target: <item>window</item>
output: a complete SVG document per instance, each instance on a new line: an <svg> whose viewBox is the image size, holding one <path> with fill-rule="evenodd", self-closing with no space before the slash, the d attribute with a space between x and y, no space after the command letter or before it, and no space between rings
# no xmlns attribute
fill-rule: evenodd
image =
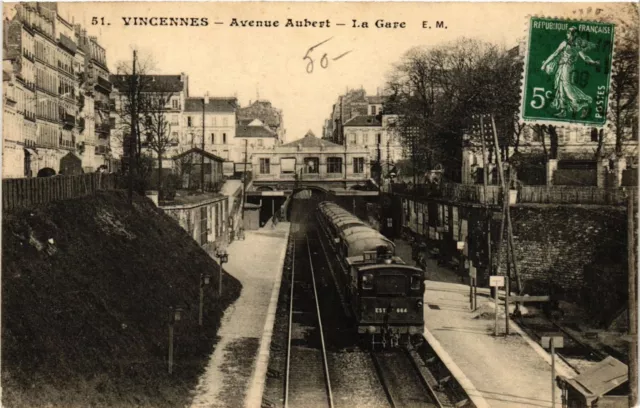
<svg viewBox="0 0 640 408"><path fill-rule="evenodd" d="M319 159L317 158L305 158L304 161L304 173L309 174L318 174L319 172Z"/></svg>
<svg viewBox="0 0 640 408"><path fill-rule="evenodd" d="M270 174L270 159L268 158L261 158L260 161L260 173L263 174Z"/></svg>
<svg viewBox="0 0 640 408"><path fill-rule="evenodd" d="M338 157L330 157L328 158L327 159L327 172L330 173L342 173L342 159Z"/></svg>
<svg viewBox="0 0 640 408"><path fill-rule="evenodd" d="M280 158L280 163L281 173L284 174L293 174L295 171L296 163L296 159L294 158L282 158L281 160Z"/></svg>
<svg viewBox="0 0 640 408"><path fill-rule="evenodd" d="M179 137L177 132L172 132L171 141L174 143L178 143Z"/></svg>
<svg viewBox="0 0 640 408"><path fill-rule="evenodd" d="M192 127L192 118L193 117L189 116L187 118L187 125L188 127Z"/></svg>
<svg viewBox="0 0 640 408"><path fill-rule="evenodd" d="M211 133L211 144L215 144L215 134L213 133Z"/></svg>
<svg viewBox="0 0 640 408"><path fill-rule="evenodd" d="M223 126L227 126L228 124L228 120L225 116L225 118L223 118Z"/></svg>
<svg viewBox="0 0 640 408"><path fill-rule="evenodd" d="M172 99L171 104L172 102L172 108L175 109L179 109L179 103L178 99Z"/></svg>
<svg viewBox="0 0 640 408"><path fill-rule="evenodd" d="M365 274L363 274L362 279L362 289L365 290L369 290L373 289L373 274L369 273Z"/></svg>
<svg viewBox="0 0 640 408"><path fill-rule="evenodd" d="M178 115L171 115L171 125L177 125L175 126L179 125L178 119Z"/></svg>
<svg viewBox="0 0 640 408"><path fill-rule="evenodd" d="M364 172L364 158L362 157L358 157L353 159L353 173L358 174L360 174Z"/></svg>
<svg viewBox="0 0 640 408"><path fill-rule="evenodd" d="M222 143L225 144L227 143L226 133L223 133L222 139Z"/></svg>
<svg viewBox="0 0 640 408"><path fill-rule="evenodd" d="M598 129L596 128L592 128L591 131L591 142L597 142L598 140Z"/></svg>
<svg viewBox="0 0 640 408"><path fill-rule="evenodd" d="M263 145L263 139L258 139L257 142L257 146L262 147Z"/></svg>
<svg viewBox="0 0 640 408"><path fill-rule="evenodd" d="M382 142L382 135L381 133L377 133L376 138L376 142L377 144L381 144Z"/></svg>
<svg viewBox="0 0 640 408"><path fill-rule="evenodd" d="M355 133L349 133L347 137L348 139L348 144L353 145L357 144L356 143L356 137Z"/></svg>
<svg viewBox="0 0 640 408"><path fill-rule="evenodd" d="M544 133L544 132L540 126L534 126L534 131L533 140L537 142L539 142L543 141Z"/></svg>
<svg viewBox="0 0 640 408"><path fill-rule="evenodd" d="M376 113L376 106L371 106L371 115L374 115L375 117Z"/></svg>

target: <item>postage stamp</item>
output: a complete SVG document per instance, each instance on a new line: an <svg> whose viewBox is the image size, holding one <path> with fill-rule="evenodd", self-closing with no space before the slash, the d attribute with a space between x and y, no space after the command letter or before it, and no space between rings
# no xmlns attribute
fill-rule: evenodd
<svg viewBox="0 0 640 408"><path fill-rule="evenodd" d="M610 86L615 26L611 23L606 23L546 18L532 17L530 22L521 106L521 118L525 121L570 123L593 126L604 126L606 122Z"/></svg>

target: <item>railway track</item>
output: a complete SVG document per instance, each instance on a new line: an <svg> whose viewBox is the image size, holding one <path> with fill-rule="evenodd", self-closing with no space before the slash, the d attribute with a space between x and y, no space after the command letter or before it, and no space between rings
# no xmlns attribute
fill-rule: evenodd
<svg viewBox="0 0 640 408"><path fill-rule="evenodd" d="M400 349L394 349L396 350L371 352L371 357L379 379L388 400L389 404L392 408L431 407L429 408L442 407L436 398L434 398L432 392L420 373L417 369L411 369L408 367L415 367L412 361L412 357L406 350Z"/></svg>
<svg viewBox="0 0 640 408"><path fill-rule="evenodd" d="M561 333L564 338L564 343L563 348L555 350L556 356L558 357L579 374L590 367L606 358L605 354L593 348L577 339L567 331L557 324L542 317L522 317L515 320L521 328L539 343L541 340L541 333Z"/></svg>
<svg viewBox="0 0 640 408"><path fill-rule="evenodd" d="M308 237L296 234L293 245L293 255L289 301L289 322L285 371L284 407L334 407L333 397L321 316L315 273L312 261Z"/></svg>

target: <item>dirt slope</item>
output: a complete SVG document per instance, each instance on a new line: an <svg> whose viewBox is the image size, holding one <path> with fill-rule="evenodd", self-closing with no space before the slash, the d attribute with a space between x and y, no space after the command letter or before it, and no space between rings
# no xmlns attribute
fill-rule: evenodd
<svg viewBox="0 0 640 408"><path fill-rule="evenodd" d="M171 407L184 406L213 348L216 332L223 310L238 297L241 287L237 280L225 274L223 282L224 296L217 300L217 265L173 220L159 212L147 198L138 197L132 209L122 192L105 193L87 198L58 202L30 210L3 214L2 261L2 367L3 407L52 406L56 407L127 406ZM183 319L175 325L175 363L173 376L167 372L169 306L184 306ZM205 323L202 329L198 325L199 279L201 271L213 273L212 285L205 288Z"/></svg>

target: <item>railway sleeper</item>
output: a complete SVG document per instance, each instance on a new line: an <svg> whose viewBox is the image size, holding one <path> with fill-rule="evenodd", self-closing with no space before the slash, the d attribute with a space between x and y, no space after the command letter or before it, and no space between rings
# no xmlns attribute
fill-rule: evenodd
<svg viewBox="0 0 640 408"><path fill-rule="evenodd" d="M282 350L282 347L278 344L275 342L271 342L270 346L270 350L274 352L277 352Z"/></svg>
<svg viewBox="0 0 640 408"><path fill-rule="evenodd" d="M267 369L267 376L268 378L279 379L281 378L281 374L280 371L269 367Z"/></svg>
<svg viewBox="0 0 640 408"><path fill-rule="evenodd" d="M276 408L276 404L268 399L263 397L261 403L261 408Z"/></svg>

